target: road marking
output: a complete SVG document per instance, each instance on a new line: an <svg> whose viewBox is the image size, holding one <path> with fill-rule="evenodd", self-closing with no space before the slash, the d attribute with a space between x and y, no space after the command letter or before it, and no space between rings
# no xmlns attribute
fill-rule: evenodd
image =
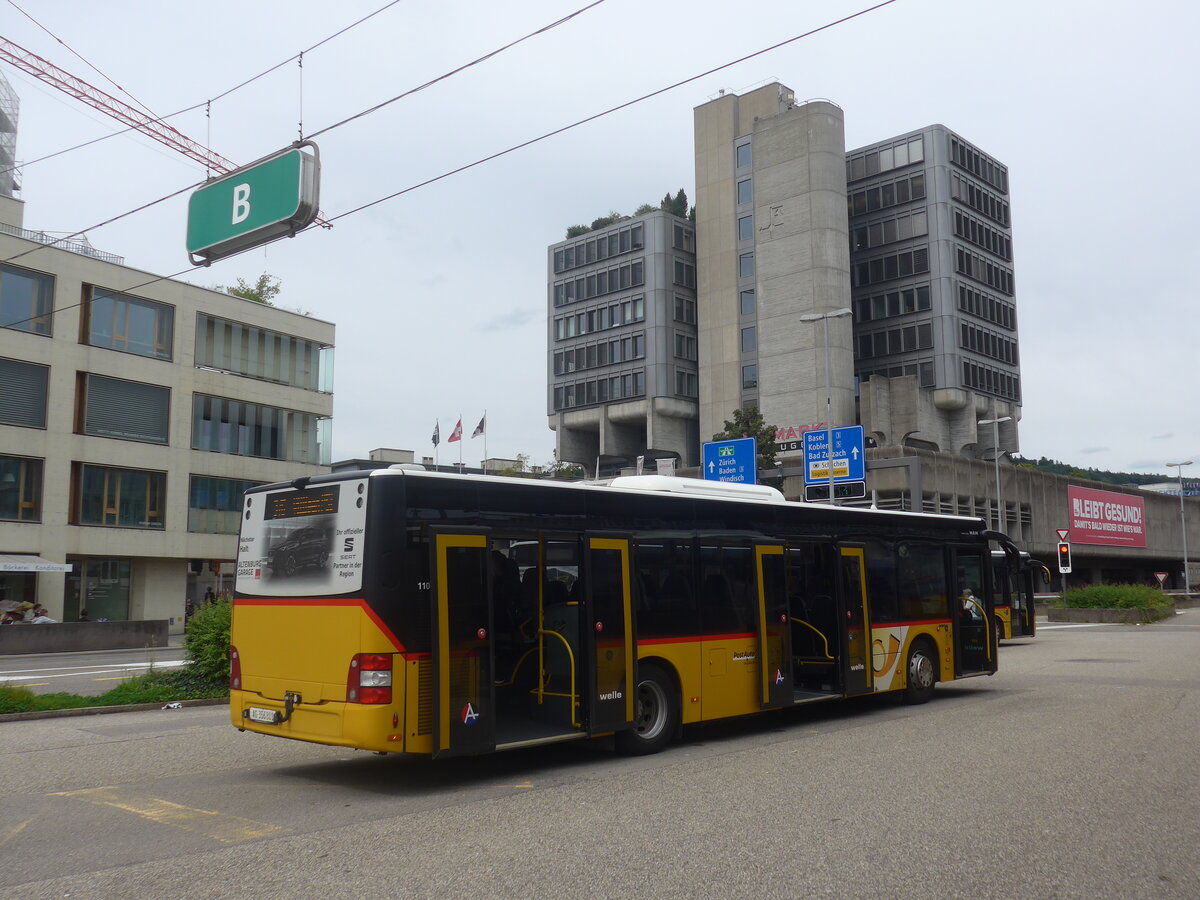
<svg viewBox="0 0 1200 900"><path fill-rule="evenodd" d="M21 822L21 823L8 829L6 833L0 838L0 847L2 847L10 840L22 831L33 819Z"/></svg>
<svg viewBox="0 0 1200 900"><path fill-rule="evenodd" d="M92 680L99 682L102 681L123 681L134 676L114 676L114 677L96 678Z"/></svg>
<svg viewBox="0 0 1200 900"><path fill-rule="evenodd" d="M68 792L55 792L53 796L77 799L96 805L115 808L161 824L200 834L222 843L232 844L287 832L287 828L212 811L188 807L155 797L124 793L112 786Z"/></svg>
<svg viewBox="0 0 1200 900"><path fill-rule="evenodd" d="M1080 628L1099 627L1108 624L1122 624L1120 623L1076 623L1072 624L1038 625L1037 631L1050 630Z"/></svg>
<svg viewBox="0 0 1200 900"><path fill-rule="evenodd" d="M65 667L13 670L0 675L0 684L18 682L37 677L52 678L84 677L92 673L122 670L174 669L187 665L186 660L170 660L158 662L95 665L72 668L68 671L62 671ZM134 677L134 673L122 677Z"/></svg>

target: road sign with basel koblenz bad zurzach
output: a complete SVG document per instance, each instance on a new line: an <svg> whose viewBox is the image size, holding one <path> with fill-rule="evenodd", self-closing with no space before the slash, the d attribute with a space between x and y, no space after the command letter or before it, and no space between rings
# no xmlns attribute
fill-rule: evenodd
<svg viewBox="0 0 1200 900"><path fill-rule="evenodd" d="M805 485L829 481L829 461L832 456L833 482L865 481L864 429L861 425L832 428L832 454L830 450L830 431L826 429L804 432L805 464Z"/></svg>

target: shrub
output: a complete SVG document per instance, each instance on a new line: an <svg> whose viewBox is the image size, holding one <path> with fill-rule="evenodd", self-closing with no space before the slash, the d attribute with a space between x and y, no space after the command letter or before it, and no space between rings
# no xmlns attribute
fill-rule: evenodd
<svg viewBox="0 0 1200 900"><path fill-rule="evenodd" d="M1127 584L1109 584L1107 585L1093 585L1067 591L1062 600L1062 606L1074 608L1143 609L1169 609L1173 603L1172 599L1157 588L1145 585Z"/></svg>
<svg viewBox="0 0 1200 900"><path fill-rule="evenodd" d="M199 608L187 623L184 646L191 668L198 677L208 682L227 682L229 670L231 600L225 598Z"/></svg>

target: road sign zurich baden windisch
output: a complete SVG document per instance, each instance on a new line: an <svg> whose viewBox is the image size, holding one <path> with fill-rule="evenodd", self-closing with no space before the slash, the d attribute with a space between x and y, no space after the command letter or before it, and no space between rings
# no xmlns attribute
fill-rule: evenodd
<svg viewBox="0 0 1200 900"><path fill-rule="evenodd" d="M707 480L751 484L757 484L756 453L756 438L751 437L721 441L705 442L702 446L702 464L703 478Z"/></svg>
<svg viewBox="0 0 1200 900"><path fill-rule="evenodd" d="M189 199L186 248L193 265L205 265L286 235L293 235L313 222L319 209L319 154L315 144L305 141L214 180L194 192Z"/></svg>
<svg viewBox="0 0 1200 900"><path fill-rule="evenodd" d="M829 461L832 456L834 482L855 481L865 481L865 471L864 428L860 425L832 429L832 454L829 445L830 432L826 429L804 432L805 464L805 485L829 482Z"/></svg>

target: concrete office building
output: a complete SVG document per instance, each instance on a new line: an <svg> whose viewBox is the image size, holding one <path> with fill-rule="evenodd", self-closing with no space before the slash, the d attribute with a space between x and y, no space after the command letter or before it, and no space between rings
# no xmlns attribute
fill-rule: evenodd
<svg viewBox="0 0 1200 900"><path fill-rule="evenodd" d="M182 629L186 601L231 587L244 487L329 471L333 325L310 317L125 267L118 258L77 241L51 245L49 237L23 229L23 202L0 195L0 465L0 602L41 601L59 621L76 621L85 608L92 620L168 619L174 632Z"/></svg>
<svg viewBox="0 0 1200 900"><path fill-rule="evenodd" d="M556 433L556 458L580 465L592 476L614 474L643 458L652 472L655 459L672 458L684 467L698 464L699 436L696 428L698 387L695 228L688 220L659 210L619 221L548 247L548 424Z"/></svg>

